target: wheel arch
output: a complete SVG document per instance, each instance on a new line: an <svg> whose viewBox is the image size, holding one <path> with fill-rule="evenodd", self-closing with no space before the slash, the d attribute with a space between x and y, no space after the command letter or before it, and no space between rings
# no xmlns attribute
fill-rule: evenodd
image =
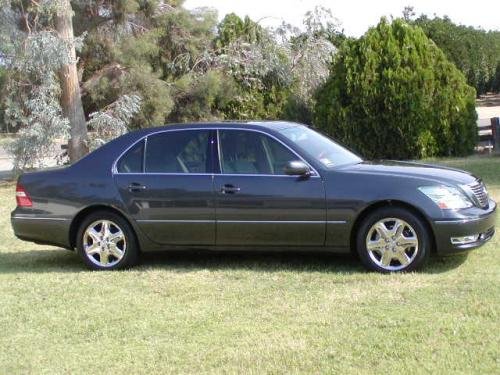
<svg viewBox="0 0 500 375"><path fill-rule="evenodd" d="M76 239L79 227L84 219L90 214L97 211L106 211L111 212L118 215L124 219L128 223L132 229L132 230L138 245L139 242L137 230L128 217L120 210L115 207L107 205L101 204L97 204L88 206L80 210L74 217L71 222L69 232L69 242L71 249L76 249Z"/></svg>
<svg viewBox="0 0 500 375"><path fill-rule="evenodd" d="M427 217L422 211L413 205L404 201L387 199L373 202L364 208L357 216L351 229L350 238L350 249L353 254L356 254L356 234L362 222L367 215L380 208L387 207L397 207L405 209L409 211L421 219L423 224L427 227L430 236L431 244L431 253L436 253L436 240L434 231L429 219Z"/></svg>

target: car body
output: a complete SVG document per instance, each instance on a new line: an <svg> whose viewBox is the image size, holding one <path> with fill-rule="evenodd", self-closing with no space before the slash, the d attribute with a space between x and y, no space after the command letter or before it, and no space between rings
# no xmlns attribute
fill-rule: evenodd
<svg viewBox="0 0 500 375"><path fill-rule="evenodd" d="M324 251L348 253L363 245L357 244L357 233L367 217L380 209L397 208L411 215L403 224L416 220L423 229L428 253L433 249L439 254L451 254L475 248L483 244L494 235L496 203L489 198L481 180L467 172L417 163L389 161L383 162L365 161L304 125L287 122L223 122L214 123L178 124L130 132L106 144L69 167L24 174L18 180L18 198L27 197L32 204L21 204L12 212L11 221L16 236L23 240L75 249L83 235L82 222L92 213L105 211L121 218L137 248L143 251L194 249L239 250L279 250ZM434 199L441 193L443 188L453 199L469 200L465 208L454 209L441 208ZM392 245L382 232L373 234L372 243L383 239L386 247ZM393 264L389 269L372 267L378 271L407 270L391 260ZM329 157L317 153L324 143L333 150ZM429 193L425 187L439 187ZM89 264L100 269L98 262ZM390 229L395 224L383 224Z"/></svg>

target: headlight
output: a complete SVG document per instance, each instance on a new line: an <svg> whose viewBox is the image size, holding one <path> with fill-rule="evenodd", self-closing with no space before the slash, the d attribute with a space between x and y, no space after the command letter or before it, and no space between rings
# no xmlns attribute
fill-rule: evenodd
<svg viewBox="0 0 500 375"><path fill-rule="evenodd" d="M418 188L418 189L437 204L439 208L444 209L459 209L468 208L473 206L473 204L465 194L458 189L453 187L447 186L424 186Z"/></svg>

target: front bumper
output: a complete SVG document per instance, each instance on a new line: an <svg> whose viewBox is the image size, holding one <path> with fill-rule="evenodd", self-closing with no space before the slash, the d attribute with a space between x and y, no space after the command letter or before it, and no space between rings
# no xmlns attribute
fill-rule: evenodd
<svg viewBox="0 0 500 375"><path fill-rule="evenodd" d="M496 203L492 200L486 213L478 216L466 218L438 220L433 221L434 232L435 236L437 253L443 255L459 253L477 248L483 245L487 242L494 236L496 219ZM451 238L469 236L479 234L479 237L477 241L465 244L452 244Z"/></svg>

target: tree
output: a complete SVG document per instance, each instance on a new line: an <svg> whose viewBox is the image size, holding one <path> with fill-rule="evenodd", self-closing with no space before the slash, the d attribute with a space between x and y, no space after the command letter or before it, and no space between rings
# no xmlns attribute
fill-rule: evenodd
<svg viewBox="0 0 500 375"><path fill-rule="evenodd" d="M245 119L250 118L271 119L284 118L310 123L314 91L321 85L328 75L328 67L335 49L332 40L338 40L338 21L333 18L330 10L317 6L313 11L306 13L304 20L304 32L288 24L284 24L276 29L265 29L248 18L241 19L234 14L227 15L218 26L218 35L215 42L218 47L216 61L219 67L236 82L236 94L221 111L229 118Z"/></svg>
<svg viewBox="0 0 500 375"><path fill-rule="evenodd" d="M284 37L281 42L285 49L290 61L290 74L294 81L293 87L284 110L284 116L288 119L308 123L312 123L312 114L314 106L314 95L316 91L328 77L330 64L336 50L336 45L343 39L339 30L339 21L335 19L329 9L318 6L306 13L303 21L304 31L300 31L288 25L283 25L277 32Z"/></svg>
<svg viewBox="0 0 500 375"><path fill-rule="evenodd" d="M437 46L427 38L420 28L411 26L403 20L397 19L390 23L384 18L376 27L370 29L361 39L345 41L332 62L329 79L316 95L315 125L370 158L386 158L407 159L433 156L464 155L473 151L476 137L475 90L467 85L464 77Z"/></svg>
<svg viewBox="0 0 500 375"><path fill-rule="evenodd" d="M43 158L51 155L51 148L53 140L58 137L66 137L68 130L68 121L63 117L59 100L60 88L55 72L70 61L67 52L67 45L47 25L53 20L51 16L59 4L54 2L40 1L35 4L27 1L9 1L3 0L0 9L0 56L7 72L5 85L7 94L2 98L5 109L4 120L9 129L16 129L20 136L11 144L10 151L15 155L14 166L16 170L43 165Z"/></svg>
<svg viewBox="0 0 500 375"><path fill-rule="evenodd" d="M69 56L69 62L61 66L58 73L61 87L61 104L64 116L69 120L70 128L70 135L68 151L71 163L83 157L88 151L88 147L87 126L83 109L80 90L80 84L77 73L76 58L72 18L73 14L72 8L69 0L60 0L60 6L57 10L55 16L55 25L59 38L66 42Z"/></svg>
<svg viewBox="0 0 500 375"><path fill-rule="evenodd" d="M13 150L21 168L38 167L41 155L46 155L56 137L68 138L68 118L71 125L71 154L73 162L90 148L132 129L178 122L230 119L288 119L309 122L314 104L314 92L326 79L332 55L344 38L329 11L317 8L305 16L303 31L285 25L277 29L267 29L247 17L242 19L232 13L218 23L216 12L206 7L189 11L182 7L182 0L0 0L0 30L0 63L5 70L0 84L5 89L0 92L0 105L7 128L16 130L22 137ZM87 128L91 138L87 140Z"/></svg>
<svg viewBox="0 0 500 375"><path fill-rule="evenodd" d="M141 107L130 123L130 128L138 128L162 125L173 107L172 85L164 71L167 63L161 54L168 54L174 47L162 39L165 34L171 35L168 20L178 14L177 5L180 1L130 0L112 1L84 0L72 2L75 12L74 24L77 33L87 33L80 53L78 66L82 79L82 98L84 110L87 115L107 107L124 95L136 94L142 98Z"/></svg>
<svg viewBox="0 0 500 375"><path fill-rule="evenodd" d="M4 121L10 129L15 129L19 135L9 148L15 158L14 165L16 170L43 166L44 160L49 157L56 157L54 139L67 139L71 132L70 153L71 161L75 161L87 152L87 125L80 98L80 90L76 62L76 49L82 45L83 37L75 37L72 30L71 19L71 6L68 0L53 1L49 0L0 0L0 60L6 72L4 84L6 94L0 96L4 110ZM129 96L118 95L115 103L111 102L90 112L90 126L100 127L107 122L111 130L103 133L118 135L122 132L121 128L113 125L128 125L132 114L137 112L140 98L131 91ZM80 0L85 4L88 0Z"/></svg>
<svg viewBox="0 0 500 375"><path fill-rule="evenodd" d="M422 28L427 36L434 41L439 48L443 50L448 59L451 61L460 69L467 79L469 85L475 87L478 95L491 91L499 91L495 84L496 67L500 64L500 31L485 31L481 29L477 29L473 27L455 24L446 16L442 18L439 17L429 18L423 14L416 19L412 23Z"/></svg>

